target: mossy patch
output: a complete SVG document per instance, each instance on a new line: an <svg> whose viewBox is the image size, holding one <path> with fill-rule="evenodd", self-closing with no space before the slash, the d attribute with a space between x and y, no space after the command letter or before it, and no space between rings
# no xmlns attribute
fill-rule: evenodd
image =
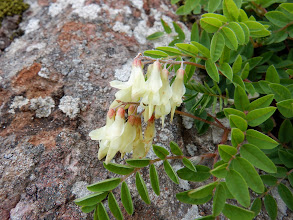
<svg viewBox="0 0 293 220"><path fill-rule="evenodd" d="M23 0L0 0L0 20L1 22L3 18L7 16L20 15L26 10L29 8L29 5L23 2Z"/></svg>

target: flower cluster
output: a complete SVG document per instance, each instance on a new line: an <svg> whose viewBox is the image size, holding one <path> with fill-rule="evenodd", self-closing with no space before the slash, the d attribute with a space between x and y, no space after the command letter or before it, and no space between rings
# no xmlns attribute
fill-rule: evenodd
<svg viewBox="0 0 293 220"><path fill-rule="evenodd" d="M115 99L111 105L107 115L106 125L89 133L91 140L100 140L100 148L98 154L99 161L106 156L105 163L109 163L116 153L120 152L122 157L127 153L133 152L133 158L140 158L145 157L151 146L155 133L155 119L161 118L162 126L164 126L164 121L167 114L171 113L171 120L172 122L176 107L180 106L182 102L182 98L185 92L184 79L184 71L181 67L178 71L171 87L169 81L169 72L165 67L163 70L159 61L155 61L153 64L149 65L145 76L143 72L143 66L141 60L136 58L133 63L130 77L127 82L115 81L110 82L111 86L120 90L115 95ZM145 121L147 125L143 136L142 131L141 113ZM139 105L144 110L140 113L136 112ZM124 119L127 114L127 120Z"/></svg>

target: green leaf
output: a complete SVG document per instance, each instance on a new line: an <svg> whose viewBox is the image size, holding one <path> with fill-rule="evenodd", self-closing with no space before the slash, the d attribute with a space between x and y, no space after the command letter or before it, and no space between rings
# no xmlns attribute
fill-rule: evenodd
<svg viewBox="0 0 293 220"><path fill-rule="evenodd" d="M100 202L104 199L105 199L108 193L109 192L99 192L97 193L91 194L87 196L74 200L75 204L79 206L91 206L95 205Z"/></svg>
<svg viewBox="0 0 293 220"><path fill-rule="evenodd" d="M241 23L238 23L241 27L244 33L245 39L245 44L247 44L248 43L250 38L248 37L250 37L250 33L249 29L246 24L243 23L243 22L239 22Z"/></svg>
<svg viewBox="0 0 293 220"><path fill-rule="evenodd" d="M249 207L250 203L250 197L247 184L246 183L244 179L237 171L233 170L229 170L226 177L226 182L227 186L232 194L235 198L241 205L245 207Z"/></svg>
<svg viewBox="0 0 293 220"><path fill-rule="evenodd" d="M208 12L211 13L217 10L221 3L221 0L209 0L208 3Z"/></svg>
<svg viewBox="0 0 293 220"><path fill-rule="evenodd" d="M226 182L220 182L220 186L221 184L224 188L226 193L226 199L234 199L234 197L231 193L227 186Z"/></svg>
<svg viewBox="0 0 293 220"><path fill-rule="evenodd" d="M288 189L285 185L281 183L278 187L278 192L280 196L290 210L293 211L293 196L291 190Z"/></svg>
<svg viewBox="0 0 293 220"><path fill-rule="evenodd" d="M236 21L238 20L239 12L240 14L239 10L233 0L223 0L223 13L226 18L227 16L228 21Z"/></svg>
<svg viewBox="0 0 293 220"><path fill-rule="evenodd" d="M231 128L235 128L234 127L238 128L242 131L244 131L242 132L246 131L248 125L247 124L246 119L245 121L242 117L235 115L230 115L229 118L229 120Z"/></svg>
<svg viewBox="0 0 293 220"><path fill-rule="evenodd" d="M245 89L249 94L254 95L256 92L254 86L252 84L248 82L244 82L245 86Z"/></svg>
<svg viewBox="0 0 293 220"><path fill-rule="evenodd" d="M289 176L288 174L288 179L290 183L291 187L293 187L293 174L292 172Z"/></svg>
<svg viewBox="0 0 293 220"><path fill-rule="evenodd" d="M204 30L201 31L200 39L199 43L200 43L205 46L205 47L210 48L210 37L208 33Z"/></svg>
<svg viewBox="0 0 293 220"><path fill-rule="evenodd" d="M281 143L288 143L293 140L293 127L290 120L286 119L287 120L284 120L280 127L278 135L278 137Z"/></svg>
<svg viewBox="0 0 293 220"><path fill-rule="evenodd" d="M199 187L190 191L189 193L188 191L188 196L192 198L199 199L201 199L213 194L213 189L217 186L218 182L212 182L212 183L202 186Z"/></svg>
<svg viewBox="0 0 293 220"><path fill-rule="evenodd" d="M227 169L228 163L225 163L217 167L210 171L210 173L218 178L225 178L227 174Z"/></svg>
<svg viewBox="0 0 293 220"><path fill-rule="evenodd" d="M145 52L144 50L144 55L147 56L154 58L157 58L168 57L168 54L162 51L156 50L146 50Z"/></svg>
<svg viewBox="0 0 293 220"><path fill-rule="evenodd" d="M178 33L178 39L180 40L184 40L185 39L185 35L181 28L180 27L177 23L173 22L173 26L176 33Z"/></svg>
<svg viewBox="0 0 293 220"><path fill-rule="evenodd" d="M236 58L235 62L234 62L232 67L233 73L236 73L240 72L240 71L242 67L242 57L239 53L238 56Z"/></svg>
<svg viewBox="0 0 293 220"><path fill-rule="evenodd" d="M108 198L108 204L109 208L113 215L117 220L123 220L123 216L120 208L117 202L113 193L111 192L110 191Z"/></svg>
<svg viewBox="0 0 293 220"><path fill-rule="evenodd" d="M266 108L262 108L254 110L253 110L248 113L246 118L248 122L248 125L254 127L259 125L265 121L270 117L272 116L276 109L275 107L264 107Z"/></svg>
<svg viewBox="0 0 293 220"><path fill-rule="evenodd" d="M82 212L87 213L89 213L93 211L96 207L96 205L92 205L94 206L85 206L81 207Z"/></svg>
<svg viewBox="0 0 293 220"><path fill-rule="evenodd" d="M175 4L181 0L171 0L171 4Z"/></svg>
<svg viewBox="0 0 293 220"><path fill-rule="evenodd" d="M192 26L191 33L190 41L193 41L198 42L199 40L199 28L197 23L195 21Z"/></svg>
<svg viewBox="0 0 293 220"><path fill-rule="evenodd" d="M215 82L219 83L219 74L216 66L214 62L211 61L211 59L207 59L205 63L205 67L208 74Z"/></svg>
<svg viewBox="0 0 293 220"><path fill-rule="evenodd" d="M226 108L225 107L224 112L227 118L229 115L237 115L245 119L246 117L245 113L243 113L243 112L236 109L230 108Z"/></svg>
<svg viewBox="0 0 293 220"><path fill-rule="evenodd" d="M241 72L241 79L243 80L247 78L249 74L249 71L250 67L249 63L246 63Z"/></svg>
<svg viewBox="0 0 293 220"><path fill-rule="evenodd" d="M248 19L246 12L242 9L240 9L239 21L247 21Z"/></svg>
<svg viewBox="0 0 293 220"><path fill-rule="evenodd" d="M113 163L107 163L109 164L103 163L104 167L111 172L122 175L127 175L133 172L134 170L134 168L126 165L124 165Z"/></svg>
<svg viewBox="0 0 293 220"><path fill-rule="evenodd" d="M264 184L265 184L269 186L273 186L277 184L277 178L271 175L262 175L260 176Z"/></svg>
<svg viewBox="0 0 293 220"><path fill-rule="evenodd" d="M244 64L249 63L249 70L252 70L254 68L262 61L263 57L254 57L250 59L249 59L244 62Z"/></svg>
<svg viewBox="0 0 293 220"><path fill-rule="evenodd" d="M161 23L164 29L167 34L170 34L172 31L169 25L161 18Z"/></svg>
<svg viewBox="0 0 293 220"><path fill-rule="evenodd" d="M283 11L289 16L293 15L293 8L292 3L283 3L279 5L280 9Z"/></svg>
<svg viewBox="0 0 293 220"><path fill-rule="evenodd" d="M155 164L151 164L150 167L150 179L151 185L155 193L155 194L160 195L160 193L159 180L157 171L154 165Z"/></svg>
<svg viewBox="0 0 293 220"><path fill-rule="evenodd" d="M102 203L99 203L97 206L97 211L98 219L105 220L110 220L110 219L104 206Z"/></svg>
<svg viewBox="0 0 293 220"><path fill-rule="evenodd" d="M97 204L93 215L93 220L99 220L98 213L98 207Z"/></svg>
<svg viewBox="0 0 293 220"><path fill-rule="evenodd" d="M198 50L196 46L195 48L195 46L191 44L182 43L179 43L175 44L175 46L182 50L184 53L192 56L196 56L198 54Z"/></svg>
<svg viewBox="0 0 293 220"><path fill-rule="evenodd" d="M278 102L289 99L291 98L291 94L289 90L286 87L276 83L272 83L270 84L269 85L269 86L274 94L275 94L275 100Z"/></svg>
<svg viewBox="0 0 293 220"><path fill-rule="evenodd" d="M285 100L277 103L277 105L278 109L283 116L289 118L293 117L293 99L288 99L290 100Z"/></svg>
<svg viewBox="0 0 293 220"><path fill-rule="evenodd" d="M265 16L270 22L279 27L283 27L287 25L290 21L283 12L279 11L270 11L266 13L265 12Z"/></svg>
<svg viewBox="0 0 293 220"><path fill-rule="evenodd" d="M238 44L242 45L245 44L245 34L242 28L238 23L234 22L230 22L227 26L229 28L234 32L237 38L238 42Z"/></svg>
<svg viewBox="0 0 293 220"><path fill-rule="evenodd" d="M256 198L253 202L251 206L250 210L254 212L254 217L256 217L259 213L261 209L262 203L261 204L261 200L260 198Z"/></svg>
<svg viewBox="0 0 293 220"><path fill-rule="evenodd" d="M290 153L284 150L280 150L278 151L279 157L286 167L291 168L293 168L293 154ZM292 133L291 134L292 136Z"/></svg>
<svg viewBox="0 0 293 220"><path fill-rule="evenodd" d="M173 47L158 47L155 49L163 51L169 55L172 56L182 55L182 52L179 50Z"/></svg>
<svg viewBox="0 0 293 220"><path fill-rule="evenodd" d="M225 45L225 40L223 36L220 32L218 32L214 34L211 41L210 52L211 60L212 62L216 62L221 56Z"/></svg>
<svg viewBox="0 0 293 220"><path fill-rule="evenodd" d="M275 176L273 177L281 178L285 178L287 175L288 170L284 167L277 166L277 172L275 173L271 173L271 175Z"/></svg>
<svg viewBox="0 0 293 220"><path fill-rule="evenodd" d="M213 195L208 195L207 197L199 199L196 199L189 197L188 193L192 190L190 190L188 191L181 192L176 194L176 198L181 202L189 204L195 204L197 205L204 204L211 200L212 196Z"/></svg>
<svg viewBox="0 0 293 220"><path fill-rule="evenodd" d="M233 169L234 169L241 174L241 175L245 180L247 184L251 189L257 193L263 193L264 191L264 186L262 181L260 177L255 169L246 159L239 157L236 158L236 159L232 161L232 163Z"/></svg>
<svg viewBox="0 0 293 220"><path fill-rule="evenodd" d="M177 171L178 176L182 179L194 182L201 182L207 180L210 176L211 174L209 173L210 169L208 167L200 165L195 166L195 167L197 171L198 172L194 172L187 168L183 168Z"/></svg>
<svg viewBox="0 0 293 220"><path fill-rule="evenodd" d="M253 219L254 215L254 212L232 205L228 204L225 204L223 211L223 213L228 219L233 220L249 220Z"/></svg>
<svg viewBox="0 0 293 220"><path fill-rule="evenodd" d="M228 22L227 21L227 18L224 16L220 14L212 13L205 13L200 16L204 17L202 18L209 17L215 18L223 22L224 23Z"/></svg>
<svg viewBox="0 0 293 220"><path fill-rule="evenodd" d="M184 83L187 84L194 74L195 72L196 67L192 65L186 65L185 70L184 79ZM189 62L196 62L196 58L194 57L190 59ZM186 101L185 99L184 101Z"/></svg>
<svg viewBox="0 0 293 220"><path fill-rule="evenodd" d="M183 155L182 151L178 145L178 144L172 141L170 143L170 147L171 151L174 155L178 155L179 156Z"/></svg>
<svg viewBox="0 0 293 220"><path fill-rule="evenodd" d="M246 138L249 143L254 145L261 149L272 149L279 145L280 144L268 136L262 133L252 129L250 129L246 131Z"/></svg>
<svg viewBox="0 0 293 220"><path fill-rule="evenodd" d="M213 216L218 216L222 211L225 205L226 197L226 192L224 186L220 184L218 184L216 188L215 194L213 200Z"/></svg>
<svg viewBox="0 0 293 220"><path fill-rule="evenodd" d="M142 159L128 159L127 158L126 163L134 167L136 167L140 168L148 166L150 162L150 159L144 158Z"/></svg>
<svg viewBox="0 0 293 220"><path fill-rule="evenodd" d="M275 220L277 217L277 210L278 210L276 201L275 200L271 195L267 194L264 199L264 205L270 218L272 219L270 220Z"/></svg>
<svg viewBox="0 0 293 220"><path fill-rule="evenodd" d="M233 79L233 72L231 67L227 62L226 64L225 62L221 64L220 69L223 75L225 75L228 79L232 81Z"/></svg>
<svg viewBox="0 0 293 220"><path fill-rule="evenodd" d="M239 75L234 74L233 77L233 83L235 87L240 86L244 91L245 89L245 85L243 81Z"/></svg>
<svg viewBox="0 0 293 220"><path fill-rule="evenodd" d="M150 204L151 203L148 192L146 186L146 185L139 172L137 172L136 175L136 185L138 192L142 199L146 204Z"/></svg>
<svg viewBox="0 0 293 220"><path fill-rule="evenodd" d="M219 146L218 144L218 150L220 155L223 160L223 161L227 162L237 153L237 149L234 147L227 145L220 144Z"/></svg>
<svg viewBox="0 0 293 220"><path fill-rule="evenodd" d="M267 30L261 23L254 21L248 20L250 21L245 21L244 23L248 28L250 32L250 36L253 37L264 37L270 35L270 31Z"/></svg>
<svg viewBox="0 0 293 220"><path fill-rule="evenodd" d="M121 201L126 211L129 215L132 215L133 213L133 204L130 192L128 186L125 182L122 182L121 191Z"/></svg>
<svg viewBox="0 0 293 220"><path fill-rule="evenodd" d="M267 172L272 173L276 173L277 171L277 169L273 162L257 147L253 145L249 144L244 144L240 149L240 155L247 160L256 167Z"/></svg>
<svg viewBox="0 0 293 220"><path fill-rule="evenodd" d="M198 220L215 220L215 217L212 215L207 215L209 216L205 216L195 219Z"/></svg>
<svg viewBox="0 0 293 220"><path fill-rule="evenodd" d="M248 109L249 103L250 105L248 98L248 97L245 91L241 86L237 86L235 90L234 97L234 102L236 109L243 111Z"/></svg>
<svg viewBox="0 0 293 220"><path fill-rule="evenodd" d="M153 145L153 148L154 152L159 158L163 160L163 158L164 160L166 156L170 154L169 153L168 150L163 147L157 145Z"/></svg>
<svg viewBox="0 0 293 220"><path fill-rule="evenodd" d="M238 46L238 42L235 34L231 29L227 27L223 27L221 30L221 32L223 35L225 40L225 44L229 49L233 50L237 50Z"/></svg>
<svg viewBox="0 0 293 220"><path fill-rule="evenodd" d="M232 128L231 137L231 141L233 146L236 147L243 142L245 137L243 133L240 129L236 128Z"/></svg>
<svg viewBox="0 0 293 220"><path fill-rule="evenodd" d="M200 23L201 26L206 32L211 33L215 33L222 25L222 21L216 18L210 17L203 17L205 18L201 18Z"/></svg>
<svg viewBox="0 0 293 220"><path fill-rule="evenodd" d="M246 110L250 111L260 108L268 107L272 103L274 96L273 94L268 94L270 95L267 95L257 99L249 104L248 109Z"/></svg>
<svg viewBox="0 0 293 220"><path fill-rule="evenodd" d="M149 40L154 40L159 38L164 35L164 32L156 32L148 36L147 37L146 39Z"/></svg>
<svg viewBox="0 0 293 220"><path fill-rule="evenodd" d="M164 160L164 167L165 171L169 177L174 183L179 184L179 180L175 172L172 167L168 161L169 160Z"/></svg>
<svg viewBox="0 0 293 220"><path fill-rule="evenodd" d="M266 76L265 80L272 83L280 83L280 80L279 75L274 66L275 65L270 65L272 66L269 66L268 70L267 68Z"/></svg>
<svg viewBox="0 0 293 220"><path fill-rule="evenodd" d="M110 179L109 179L92 184L87 186L87 188L89 191L98 192L109 191L114 189L120 184L121 178L112 178Z"/></svg>
<svg viewBox="0 0 293 220"><path fill-rule="evenodd" d="M196 172L196 168L195 167L191 161L184 157L182 160L183 163L185 167L189 169L194 172Z"/></svg>
<svg viewBox="0 0 293 220"><path fill-rule="evenodd" d="M210 58L210 53L209 49L204 46L201 44L197 42L193 41L191 41L191 45L192 44L197 47L199 51L204 57L209 58Z"/></svg>

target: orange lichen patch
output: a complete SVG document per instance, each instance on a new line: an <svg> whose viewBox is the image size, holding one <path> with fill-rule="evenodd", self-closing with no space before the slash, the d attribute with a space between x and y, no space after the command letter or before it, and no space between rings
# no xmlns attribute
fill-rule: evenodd
<svg viewBox="0 0 293 220"><path fill-rule="evenodd" d="M54 81L52 80L40 77L38 74L41 68L41 64L39 63L34 63L33 65L28 68L25 68L19 72L17 76L12 80L12 86L16 89L18 93L22 93L25 92L26 94L26 98L30 98L29 99L33 98L49 96L54 92L56 92L61 86L60 82L57 83L58 80L59 82L61 77L57 74L56 75Z"/></svg>
<svg viewBox="0 0 293 220"><path fill-rule="evenodd" d="M48 6L49 6L49 0L38 0L38 4L41 6L45 6L43 7Z"/></svg>
<svg viewBox="0 0 293 220"><path fill-rule="evenodd" d="M10 93L9 91L4 89L0 88L0 106L9 99L11 94Z"/></svg>
<svg viewBox="0 0 293 220"><path fill-rule="evenodd" d="M42 131L35 135L30 138L29 143L30 143L36 146L40 144L43 144L46 148L47 149L52 149L56 147L56 137L60 132L61 129L55 129L57 130L46 131Z"/></svg>
<svg viewBox="0 0 293 220"><path fill-rule="evenodd" d="M27 132L27 128L31 125L32 121L32 118L34 113L30 112L21 112L17 114L16 114L14 119L12 121L9 126L4 129L0 132L0 136L6 136L11 134L20 135L23 133Z"/></svg>
<svg viewBox="0 0 293 220"><path fill-rule="evenodd" d="M63 26L61 30L61 34L59 36L57 41L62 51L64 52L68 51L71 46L77 43L76 42L76 41L80 42L83 40L91 40L90 36L94 36L96 31L96 25L89 23L84 24L80 22L68 22ZM81 34L81 35L77 33L78 31L83 34Z"/></svg>

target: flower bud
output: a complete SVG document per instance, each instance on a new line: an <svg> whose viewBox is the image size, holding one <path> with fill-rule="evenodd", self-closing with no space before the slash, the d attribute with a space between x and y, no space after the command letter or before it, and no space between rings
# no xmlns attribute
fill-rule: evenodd
<svg viewBox="0 0 293 220"><path fill-rule="evenodd" d="M128 109L128 115L136 114L137 110L137 109L136 105L130 105Z"/></svg>
<svg viewBox="0 0 293 220"><path fill-rule="evenodd" d="M184 84L184 70L180 68L177 72L176 75L176 77L173 83L171 88L172 88L171 108L171 120L172 122L173 118L175 111L176 107L180 106L182 102L182 98L186 91Z"/></svg>

